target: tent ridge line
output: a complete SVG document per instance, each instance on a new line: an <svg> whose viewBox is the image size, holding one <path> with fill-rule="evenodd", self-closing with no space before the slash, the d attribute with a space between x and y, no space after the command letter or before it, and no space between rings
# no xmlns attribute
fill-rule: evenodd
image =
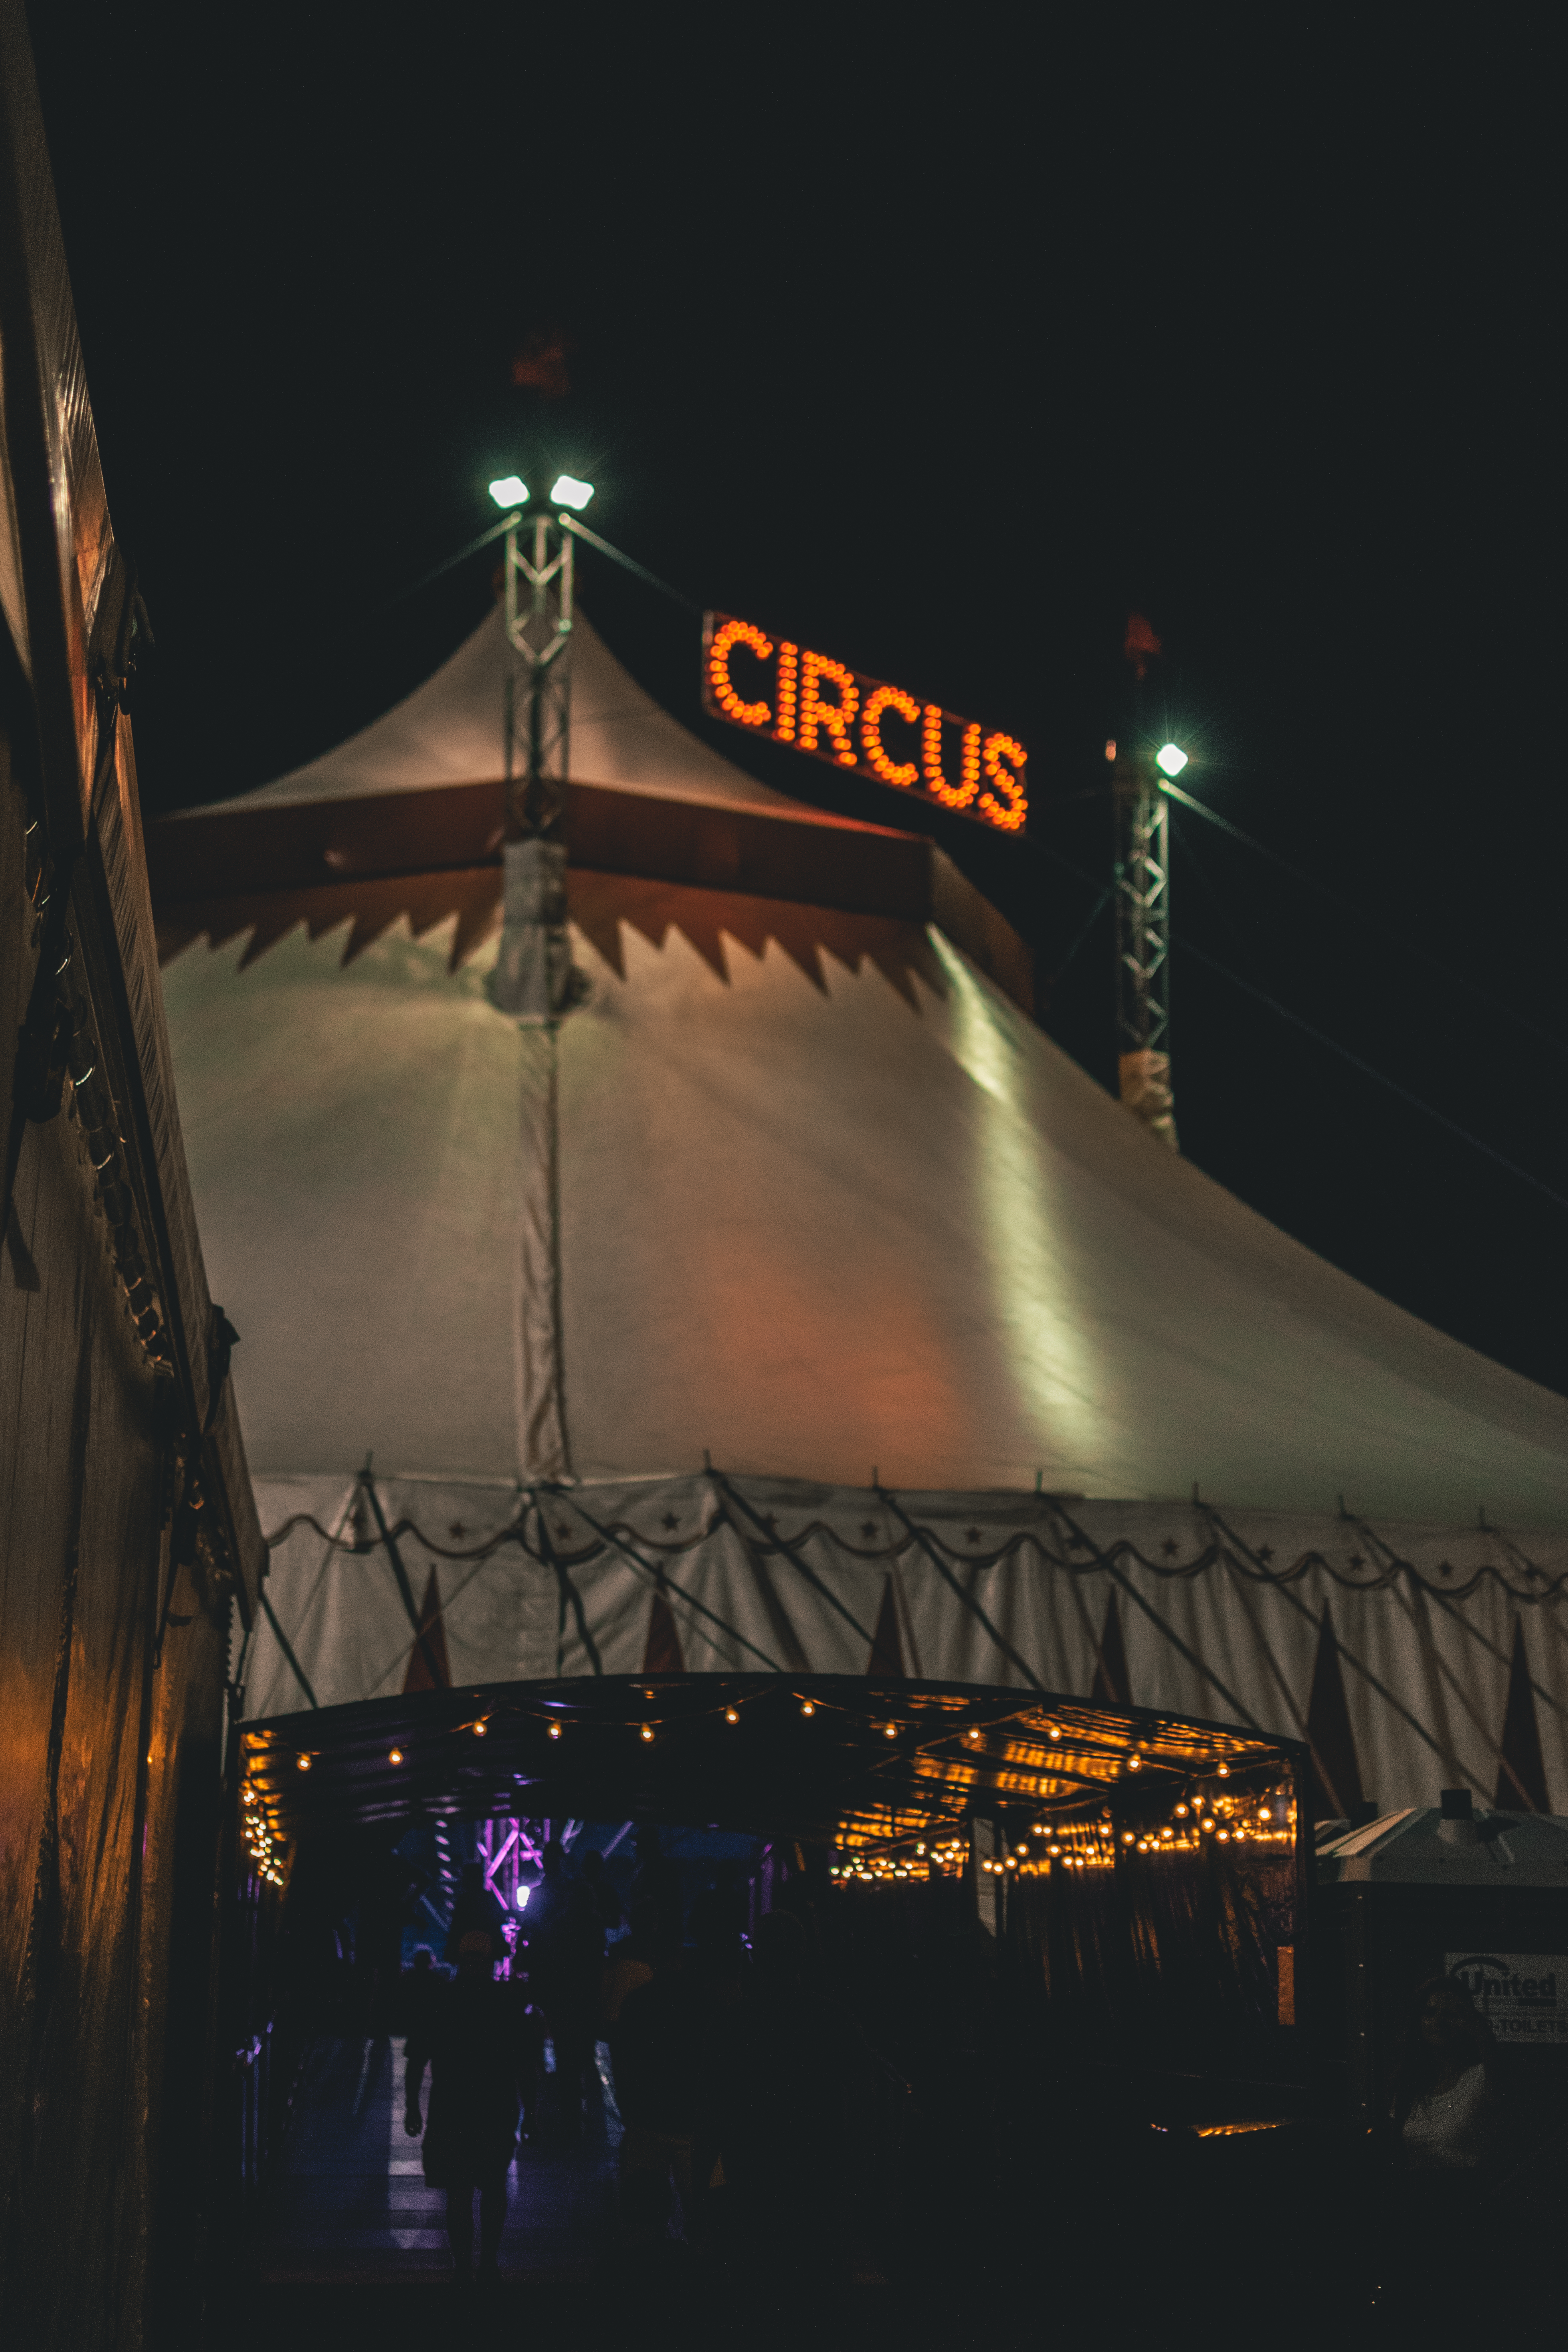
<svg viewBox="0 0 1568 2352"><path fill-rule="evenodd" d="M1144 1613L1200 1676L1206 1681L1251 1728L1266 1738L1269 1736L1250 1712L1214 1671L1205 1665L1115 1562L1107 1561L1110 1575Z"/></svg>
<svg viewBox="0 0 1568 2352"><path fill-rule="evenodd" d="M463 1579L446 1595L442 1604L444 1616L453 1611L471 1585L484 1570L492 1553L503 1543L511 1542L536 1566L544 1568L549 1565L528 1543L520 1524L514 1523L487 1549L482 1557L474 1558L469 1574ZM412 1642L403 1647L373 1681L372 1688L379 1690L382 1683L400 1667L405 1668L415 1645ZM339 1547L363 1556L377 1548L377 1542L362 1547L343 1546Z"/></svg>
<svg viewBox="0 0 1568 2352"><path fill-rule="evenodd" d="M1442 1607L1465 1632L1506 1667L1511 1669L1513 1656L1495 1644L1481 1628L1475 1625L1453 1605L1459 1593L1452 1594L1430 1584L1413 1566L1394 1554L1373 1528L1360 1520L1356 1521L1370 1541L1384 1552L1394 1567L1405 1574ZM1568 1708L1532 1676L1527 1676L1533 1694L1544 1699L1557 1714L1568 1720ZM1503 1591L1516 1601L1544 1597L1517 1594L1503 1581ZM1465 1591L1473 1590L1483 1570Z"/></svg>
<svg viewBox="0 0 1568 2352"><path fill-rule="evenodd" d="M580 1515L601 1538L616 1549L662 1591L667 1588L684 1601L688 1606L717 1625L721 1631L763 1662L773 1673L784 1675L786 1671L720 1615L664 1574L643 1560L629 1543L621 1541L614 1532L601 1526L589 1513L573 1490L548 1486L547 1491L556 1494Z"/></svg>
<svg viewBox="0 0 1568 2352"><path fill-rule="evenodd" d="M552 1544L542 1506L539 1503L534 1488L528 1489L529 1504L538 1521L539 1538L544 1560L556 1578L563 1622L566 1606L571 1606L580 1638L587 1653L595 1678L603 1676L603 1665L599 1650L588 1628L583 1599L565 1565L557 1555ZM562 1655L558 1625L557 1675L561 1675ZM521 1523L526 1525L526 1510Z"/></svg>
<svg viewBox="0 0 1568 2352"><path fill-rule="evenodd" d="M754 1550L745 1530L730 1517L721 1504L707 1522L708 1533L722 1526L734 1537L753 1579L774 1634L786 1654L789 1673L804 1674L809 1670L805 1652L788 1612L774 1587L766 1561ZM714 1476L708 1450L704 1449L704 1479L712 1485Z"/></svg>
<svg viewBox="0 0 1568 2352"><path fill-rule="evenodd" d="M416 1607L412 1591L397 1546L391 1534L368 1462L360 1477L360 1485L369 1498L415 1637L414 1646L417 1648L434 1689L442 1687L442 1678L437 1673L434 1654Z"/></svg>
<svg viewBox="0 0 1568 2352"><path fill-rule="evenodd" d="M1445 1749L1434 1736L1362 1660L1340 1641L1336 1633L1336 1648L1341 1658L1348 1662L1417 1735L1443 1764L1463 1777L1463 1767L1456 1757ZM1304 1601L1284 1581L1278 1586L1293 1606L1310 1622L1317 1622ZM1226 1534L1249 1559L1252 1556L1242 1539L1226 1527ZM1211 1507L1199 1505L1220 1525L1225 1526ZM1258 1564L1262 1573L1268 1574L1261 1562Z"/></svg>
<svg viewBox="0 0 1568 2352"><path fill-rule="evenodd" d="M1475 1731L1513 1783L1527 1810L1533 1813L1537 1810L1517 1771L1498 1740L1494 1738L1449 1664L1434 1645L1431 1655L1438 1675L1447 1683ZM1395 1582L1392 1589L1397 1601L1414 1627L1417 1626L1415 1611L1408 1594ZM1427 1597L1442 1600L1440 1594Z"/></svg>
<svg viewBox="0 0 1568 2352"><path fill-rule="evenodd" d="M259 1592L261 1606L286 1660L306 1696L311 1710L319 1710L320 1703L279 1621L263 1587Z"/></svg>
<svg viewBox="0 0 1568 2352"><path fill-rule="evenodd" d="M1338 1793L1332 1776L1311 1734L1310 1714L1301 1708L1271 1644L1251 1609L1242 1567L1223 1553L1224 1564L1228 1570L1243 1613L1283 1696L1287 1707L1296 1722L1298 1734L1306 1746L1336 1814L1343 1815L1349 1811Z"/></svg>
<svg viewBox="0 0 1568 2352"><path fill-rule="evenodd" d="M974 1596L965 1591L941 1556L941 1548L908 1517L893 1494L878 1485L873 1489L895 1514L918 1546L923 1550L958 1598L984 1627L999 1651L1014 1664L1037 1691L1045 1694L1047 1688L1011 1643L1005 1640ZM1024 1532L1016 1540L1025 1540Z"/></svg>
<svg viewBox="0 0 1568 2352"><path fill-rule="evenodd" d="M1089 1548L1095 1555L1095 1562L1105 1570L1201 1677L1261 1737L1268 1737L1251 1714L1212 1670L1207 1668L1119 1567L1117 1554L1130 1549L1142 1564L1149 1566L1130 1542L1119 1541L1110 1553L1103 1552L1077 1523L1059 1500L1052 1498L1051 1508L1072 1533L1079 1546Z"/></svg>
<svg viewBox="0 0 1568 2352"><path fill-rule="evenodd" d="M810 1584L868 1644L874 1644L874 1638L843 1602L796 1552L791 1539L766 1527L766 1523L755 1513L744 1496L737 1492L722 1471L713 1470L709 1474L722 1494L737 1504L758 1532L760 1539L781 1549ZM722 1515L730 1525L728 1512Z"/></svg>

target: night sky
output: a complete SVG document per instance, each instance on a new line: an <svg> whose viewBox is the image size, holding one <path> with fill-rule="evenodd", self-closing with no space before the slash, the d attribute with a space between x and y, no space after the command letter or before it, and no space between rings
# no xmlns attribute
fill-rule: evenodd
<svg viewBox="0 0 1568 2352"><path fill-rule="evenodd" d="M149 811L237 793L342 740L436 668L488 607L493 552L402 593L494 518L487 479L564 467L599 486L587 520L695 601L738 612L1021 738L1030 750L1031 837L1017 844L923 811L936 835L1035 943L1046 1027L1107 1084L1115 1072L1110 910L1080 939L1111 857L1100 746L1125 725L1121 632L1143 610L1167 646L1149 715L1194 754L1183 783L1302 871L1299 885L1194 815L1177 826L1173 1047L1184 1152L1268 1217L1392 1298L1532 1378L1568 1391L1563 1209L1214 972L1213 959L1554 1191L1564 1193L1558 714L1564 625L1559 581L1558 262L1546 72L1522 18L1435 50L1436 18L1198 18L1187 12L773 13L84 7L63 0L34 19L44 100L110 504L159 635L134 717ZM698 624L592 553L579 573L584 604L626 667L698 732ZM900 824L906 803L725 730L725 754L799 796ZM515 384L516 359L566 340L567 392Z"/></svg>

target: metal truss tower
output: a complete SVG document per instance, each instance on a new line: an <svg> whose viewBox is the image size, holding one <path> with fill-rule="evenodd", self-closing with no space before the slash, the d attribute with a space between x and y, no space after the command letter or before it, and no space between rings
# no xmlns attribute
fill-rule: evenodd
<svg viewBox="0 0 1568 2352"><path fill-rule="evenodd" d="M572 535L559 520L542 512L526 520L520 512L511 517L505 535L504 613L507 638L518 660L509 668L505 695L504 738L508 839L549 838L558 830L563 812L570 749L570 661L574 590ZM523 551L525 538L531 540L531 557Z"/></svg>
<svg viewBox="0 0 1568 2352"><path fill-rule="evenodd" d="M504 802L502 934L498 961L485 985L491 1003L523 1024L551 1030L582 1000L587 983L572 965L567 928L565 817L570 751L570 664L573 622L573 539L567 518L541 512L526 520L520 510L509 517L505 534L504 625L510 651L503 702Z"/></svg>
<svg viewBox="0 0 1568 2352"><path fill-rule="evenodd" d="M1162 1141L1177 1150L1169 1055L1170 885L1168 803L1160 788L1152 760L1141 746L1129 757L1117 757L1111 774L1116 835L1114 881L1116 928L1118 1054L1121 1099Z"/></svg>

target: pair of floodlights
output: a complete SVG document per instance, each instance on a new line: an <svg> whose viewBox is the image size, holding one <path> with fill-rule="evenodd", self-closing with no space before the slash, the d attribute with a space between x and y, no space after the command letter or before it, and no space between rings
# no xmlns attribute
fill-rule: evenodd
<svg viewBox="0 0 1568 2352"><path fill-rule="evenodd" d="M557 477L549 493L550 504L581 512L595 495L594 485L563 474ZM489 482L489 495L503 511L513 511L529 502L531 494L527 485L519 475L511 474ZM1156 765L1173 781L1188 764L1188 755L1173 742L1166 742L1154 755ZM1107 759L1115 759L1115 744L1107 742Z"/></svg>
<svg viewBox="0 0 1568 2352"><path fill-rule="evenodd" d="M579 512L584 509L595 494L593 485L563 474L556 478L549 494L550 502L556 507L564 507ZM528 486L519 476L513 474L491 481L488 486L489 495L500 509L510 511L527 503L531 495Z"/></svg>
<svg viewBox="0 0 1568 2352"><path fill-rule="evenodd" d="M1189 763L1189 755L1173 741L1167 741L1154 754L1155 763L1167 778L1173 780ZM1108 762L1113 762L1117 756L1117 744L1114 739L1106 740L1105 756Z"/></svg>

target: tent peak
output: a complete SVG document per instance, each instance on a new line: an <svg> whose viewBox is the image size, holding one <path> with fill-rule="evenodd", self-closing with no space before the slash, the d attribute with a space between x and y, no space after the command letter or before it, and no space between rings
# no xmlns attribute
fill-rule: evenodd
<svg viewBox="0 0 1568 2352"><path fill-rule="evenodd" d="M489 614L437 670L394 707L330 751L254 790L179 813L193 817L225 811L355 799L501 781L503 688L510 656L499 609ZM638 686L579 610L573 627L572 778L654 798L773 815L809 824L873 832L885 830L813 808L760 782L706 745Z"/></svg>

